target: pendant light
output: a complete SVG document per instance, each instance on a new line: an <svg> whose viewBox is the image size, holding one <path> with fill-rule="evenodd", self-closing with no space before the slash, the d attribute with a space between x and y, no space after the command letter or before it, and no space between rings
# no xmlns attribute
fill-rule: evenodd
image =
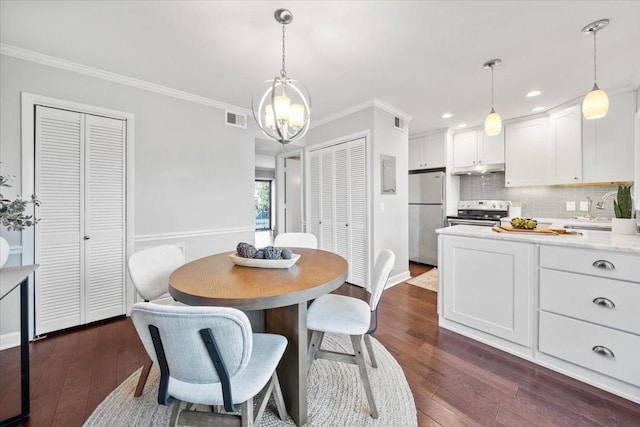
<svg viewBox="0 0 640 427"><path fill-rule="evenodd" d="M494 107L494 80L493 71L494 67L501 64L501 59L493 59L484 63L484 68L491 68L491 111L487 116L485 120L484 126L486 135L491 136L500 134L502 127L502 122L501 118L499 114L495 112Z"/></svg>
<svg viewBox="0 0 640 427"><path fill-rule="evenodd" d="M274 14L275 20L282 25L282 68L279 76L265 82L269 85L268 89L260 96L257 105L254 104L255 96L252 100L252 112L255 120L265 135L283 144L302 138L306 133L309 127L310 113L310 97L303 85L287 76L285 65L285 26L293 21L293 14L288 9L277 9Z"/></svg>
<svg viewBox="0 0 640 427"><path fill-rule="evenodd" d="M582 111L585 119L596 119L606 116L609 106L609 102L607 94L597 86L596 49L596 36L597 32L605 27L609 24L609 19L600 19L589 24L582 29L583 34L593 34L594 52L594 84L592 90L585 97L582 104Z"/></svg>

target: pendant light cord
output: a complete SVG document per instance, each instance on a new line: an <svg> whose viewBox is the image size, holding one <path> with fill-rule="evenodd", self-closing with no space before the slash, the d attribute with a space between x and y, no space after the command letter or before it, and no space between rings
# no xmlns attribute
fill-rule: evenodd
<svg viewBox="0 0 640 427"><path fill-rule="evenodd" d="M491 87L491 95L492 101L491 103L492 107L492 111L494 108L494 67L492 64L491 69L491 78L492 82Z"/></svg>
<svg viewBox="0 0 640 427"><path fill-rule="evenodd" d="M285 26L283 23L282 28L282 68L280 72L282 78L286 77L285 60Z"/></svg>
<svg viewBox="0 0 640 427"><path fill-rule="evenodd" d="M596 52L596 39L597 31L595 30L593 31L594 53L594 84L597 84L597 71Z"/></svg>

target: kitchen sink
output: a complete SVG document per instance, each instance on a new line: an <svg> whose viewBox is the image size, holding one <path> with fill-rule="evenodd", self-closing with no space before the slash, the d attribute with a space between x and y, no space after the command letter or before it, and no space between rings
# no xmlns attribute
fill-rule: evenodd
<svg viewBox="0 0 640 427"><path fill-rule="evenodd" d="M611 226L609 225L591 225L587 223L583 224L568 224L564 225L564 228L569 229L583 230L604 231L611 231Z"/></svg>

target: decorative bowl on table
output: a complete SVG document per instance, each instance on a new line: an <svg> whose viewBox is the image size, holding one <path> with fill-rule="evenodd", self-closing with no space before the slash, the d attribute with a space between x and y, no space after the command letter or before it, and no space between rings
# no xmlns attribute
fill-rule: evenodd
<svg viewBox="0 0 640 427"><path fill-rule="evenodd" d="M229 257L234 264L248 267L267 268L289 268L296 263L300 256L299 254L293 254L290 248L279 248L272 246L267 246L261 249L257 249L252 245L245 242L240 242L237 246L235 254L230 254Z"/></svg>
<svg viewBox="0 0 640 427"><path fill-rule="evenodd" d="M248 258L244 258L236 254L230 254L229 257L232 262L237 265L249 267L266 268L277 268L284 269L289 268L295 264L298 260L300 258L300 254L293 254L290 259L264 259Z"/></svg>

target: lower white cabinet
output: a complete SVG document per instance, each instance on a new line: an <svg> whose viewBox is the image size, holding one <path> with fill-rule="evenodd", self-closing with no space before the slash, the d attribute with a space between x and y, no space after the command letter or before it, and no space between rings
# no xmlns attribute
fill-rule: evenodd
<svg viewBox="0 0 640 427"><path fill-rule="evenodd" d="M523 243L498 241L473 238L447 236L444 240L444 265L441 270L444 274L444 318L526 347L531 345L530 327L531 323L531 302L530 297L535 278L533 267L534 245Z"/></svg>
<svg viewBox="0 0 640 427"><path fill-rule="evenodd" d="M578 247L517 240L483 238L471 235L439 234L440 265L439 325L508 352L631 400L640 404L640 256L637 252Z"/></svg>

